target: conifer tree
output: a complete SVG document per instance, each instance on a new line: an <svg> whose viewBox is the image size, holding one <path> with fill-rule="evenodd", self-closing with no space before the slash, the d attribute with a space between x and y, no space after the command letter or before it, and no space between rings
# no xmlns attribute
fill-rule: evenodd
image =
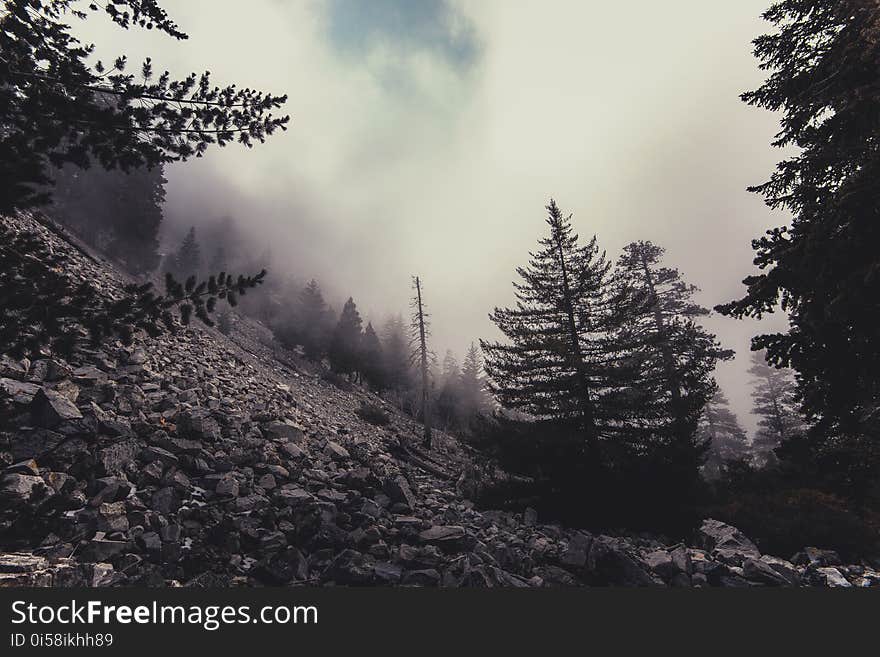
<svg viewBox="0 0 880 657"><path fill-rule="evenodd" d="M366 381L373 390L380 392L384 390L387 385L384 364L384 355L382 345L371 323L367 323L361 344L360 369Z"/></svg>
<svg viewBox="0 0 880 657"><path fill-rule="evenodd" d="M173 272L178 278L187 279L192 276L198 276L201 269L201 248L197 240L195 227L191 227L181 244L174 257L173 263Z"/></svg>
<svg viewBox="0 0 880 657"><path fill-rule="evenodd" d="M150 167L203 154L212 143L221 146L236 141L248 146L285 127L289 117L275 117L270 113L286 102L286 97L271 96L244 86L216 87L208 73L175 80L166 72L154 78L152 60L145 60L137 74L128 72L126 56L119 56L110 67L89 60L95 47L81 43L71 35L68 19L86 19L100 10L121 29L137 27L155 30L177 40L188 38L155 0L117 0L105 3L79 2L75 0L6 0L0 13L0 175L0 215L46 201L50 194L45 186L50 180L50 166L58 167L69 162L85 168L93 161L108 169Z"/></svg>
<svg viewBox="0 0 880 657"><path fill-rule="evenodd" d="M615 419L603 406L603 399L612 380L613 348L607 337L617 301L611 289L610 264L599 250L595 236L582 246L569 221L552 199L547 207L549 235L538 241L542 249L532 254L529 266L516 269L522 281L515 284L517 303L514 308L497 308L489 317L508 339L507 343L481 341L490 388L505 407L527 413L539 419L565 423L576 429L592 460L598 462L600 433L611 429Z"/></svg>
<svg viewBox="0 0 880 657"><path fill-rule="evenodd" d="M785 440L802 432L805 428L805 423L799 411L795 391L795 383L791 371L784 368L778 368L767 365L764 352L752 352L749 372L753 379L753 413L759 417L757 431L752 442L755 462L759 465L773 464L776 460L774 450Z"/></svg>
<svg viewBox="0 0 880 657"><path fill-rule="evenodd" d="M448 349L443 359L441 377L441 382L444 383L457 380L462 375L456 358L451 349Z"/></svg>
<svg viewBox="0 0 880 657"><path fill-rule="evenodd" d="M707 458L703 468L704 475L710 479L716 479L724 473L727 461L742 459L747 457L749 448L748 439L736 416L729 407L729 402L723 392L719 388L710 401L705 405L699 424L699 437L707 446Z"/></svg>
<svg viewBox="0 0 880 657"><path fill-rule="evenodd" d="M476 415L485 411L487 407L487 403L485 387L486 383L482 374L483 365L479 350L475 344L471 343L464 359L460 377L461 414L466 424L470 423Z"/></svg>
<svg viewBox="0 0 880 657"><path fill-rule="evenodd" d="M211 259L209 267L210 271L214 271L219 272L228 270L229 266L226 250L222 243L215 248L214 253ZM267 262L265 266L269 266Z"/></svg>
<svg viewBox="0 0 880 657"><path fill-rule="evenodd" d="M661 264L665 250L645 240L627 244L618 262L618 275L632 296L622 331L631 350L630 365L633 369L633 418L640 418L634 440L646 442L649 447L674 450L668 454L682 465L688 460L695 476L701 455L695 434L704 405L712 398L716 388L712 375L718 361L733 358L733 352L721 348L715 337L696 323L695 319L710 313L692 299L698 288L686 282L678 270Z"/></svg>
<svg viewBox="0 0 880 657"><path fill-rule="evenodd" d="M761 271L745 279L746 296L717 309L734 317L759 317L780 308L788 314L790 329L786 332L760 335L753 339L753 350L766 349L769 364L793 367L798 373L799 394L809 420L815 423L812 439L817 455L846 445L851 454L843 458L822 457L828 465L862 460L878 451L880 392L880 279L876 247L880 241L880 187L875 183L880 175L880 67L880 6L865 0L780 0L763 14L774 30L754 40L754 53L769 76L759 89L742 95L746 103L782 113L781 128L772 145L793 151L776 168L768 182L752 188L771 207L792 215L791 225L775 228L753 242L755 264Z"/></svg>
<svg viewBox="0 0 880 657"><path fill-rule="evenodd" d="M461 371L452 350L447 350L443 360L441 373L439 378L440 382L438 395L434 405L434 410L438 420L438 425L447 431L459 427L462 400L461 377Z"/></svg>
<svg viewBox="0 0 880 657"><path fill-rule="evenodd" d="M156 295L149 284L125 288L126 297L107 305L88 284L78 286L38 260L48 254L34 234L13 234L3 215L49 201L52 170L68 163L85 168L94 163L105 169L133 170L201 156L212 143L222 147L234 140L248 146L285 127L290 118L271 115L287 100L247 88L215 86L208 72L175 81L166 71L154 79L152 62L147 58L137 75L126 72L127 58L119 56L110 68L88 61L95 47L81 43L70 34L69 18L84 19L101 9L120 28L138 27L155 30L178 40L187 38L155 0L116 0L102 4L72 0L6 0L0 13L0 179L0 260L4 261L2 290L4 315L0 332L5 337L0 348L11 353L36 353L46 344L60 347L59 340L74 343L83 327L95 342L113 334L127 341L138 328L153 334L174 323L170 310L177 307L185 324L193 314L207 323L218 298L233 304L245 290L262 282L266 272L251 277L222 275L198 283L194 277L182 284L168 276L165 295ZM124 233L137 239L139 228ZM143 235L152 235L152 228L146 224Z"/></svg>
<svg viewBox="0 0 880 657"><path fill-rule="evenodd" d="M329 318L332 316L326 305L319 285L316 280L312 278L301 291L298 316L296 320L296 328L297 342L303 346L306 356L312 359L320 359L325 355L328 343L329 325Z"/></svg>
<svg viewBox="0 0 880 657"><path fill-rule="evenodd" d="M383 328L382 342L383 352L383 368L387 387L395 392L400 393L411 385L410 353L406 331L402 317L398 315L388 319Z"/></svg>
<svg viewBox="0 0 880 657"><path fill-rule="evenodd" d="M344 306L330 341L328 355L332 369L338 373L349 375L357 374L362 352L362 320L353 299L349 297Z"/></svg>
<svg viewBox="0 0 880 657"><path fill-rule="evenodd" d="M411 342L413 346L412 357L420 373L420 385L421 413L424 429L424 444L429 450L432 446L431 403L431 380L429 368L430 364L433 360L433 356L428 347L427 342L430 332L428 317L422 297L422 288L419 276L414 276L413 283L415 294L412 303L413 312L411 327Z"/></svg>
<svg viewBox="0 0 880 657"><path fill-rule="evenodd" d="M125 172L118 170L108 171L97 165L84 170L69 163L60 169L53 170L52 204L48 211L52 218L68 227L79 237L122 265L132 273L143 274L153 271L158 265L159 230L163 217L162 204L165 198L165 181L162 165L151 169L141 168Z"/></svg>

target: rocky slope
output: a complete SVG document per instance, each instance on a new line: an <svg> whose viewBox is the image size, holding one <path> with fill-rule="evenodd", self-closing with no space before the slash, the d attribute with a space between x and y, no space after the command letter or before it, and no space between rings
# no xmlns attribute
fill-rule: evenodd
<svg viewBox="0 0 880 657"><path fill-rule="evenodd" d="M475 509L468 499L469 450L443 434L430 454L418 448L419 425L361 389L340 390L291 354L277 352L262 326L241 318L229 338L200 325L155 339L139 338L131 348L113 342L67 362L51 355L33 362L0 361L0 459L0 585L85 586L376 585L518 587L583 585L682 586L880 586L880 575L866 565L843 565L835 553L808 547L789 561L765 555L735 528L713 520L704 521L693 546L667 546L647 538L603 536L540 523L532 511L520 514ZM125 279L111 265L28 217L19 217L16 227L39 232L55 251L67 254L71 271L112 296Z"/></svg>

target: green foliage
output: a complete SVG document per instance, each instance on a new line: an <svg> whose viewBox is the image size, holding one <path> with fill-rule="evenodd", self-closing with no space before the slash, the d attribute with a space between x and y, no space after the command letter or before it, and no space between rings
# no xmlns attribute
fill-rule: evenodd
<svg viewBox="0 0 880 657"><path fill-rule="evenodd" d="M158 264L158 233L163 217L162 205L165 198L165 181L162 165L152 169L140 168L125 172L118 170L109 171L99 167L84 169L69 164L53 171L54 185L51 189L53 199L51 208L46 211L56 220L72 230L77 236L113 259L134 274L145 274L154 271Z"/></svg>
<svg viewBox="0 0 880 657"><path fill-rule="evenodd" d="M361 340L360 363L358 368L366 381L374 390L380 392L385 389L387 385L384 364L384 352L382 344L371 323L368 323Z"/></svg>
<svg viewBox="0 0 880 657"><path fill-rule="evenodd" d="M755 55L770 75L759 89L742 95L747 104L782 112L781 129L773 144L793 151L776 169L769 181L751 189L762 195L769 206L792 214L792 225L776 228L752 242L760 272L745 279L746 297L717 308L734 317L759 317L779 307L788 314L791 327L787 332L754 337L753 350L765 349L771 365L790 366L798 371L799 395L817 434L832 442L846 436L877 436L872 416L880 404L880 278L876 244L880 243L880 188L876 183L880 169L880 153L876 146L880 133L880 7L858 0L785 0L774 4L763 16L774 26L774 31L755 40Z"/></svg>
<svg viewBox="0 0 880 657"><path fill-rule="evenodd" d="M844 498L810 488L797 488L758 492L748 489L736 492L727 503L707 510L707 514L734 525L755 541L763 552L789 557L807 545L839 550L845 559L854 561L862 557L874 557L880 549L880 514L866 510L856 511Z"/></svg>
<svg viewBox="0 0 880 657"><path fill-rule="evenodd" d="M137 73L128 72L126 56L117 57L112 66L88 62L95 46L82 44L71 35L66 19L84 19L101 8L95 3L72 0L7 0L0 16L0 181L0 214L45 202L50 195L44 186L50 182L50 165L59 167L68 162L85 168L94 162L107 169L149 167L202 155L211 144L223 146L235 140L248 147L286 125L290 117L274 117L271 112L287 101L285 96L272 96L249 88L215 87L208 72L175 81L167 71L155 76L151 59L145 60ZM158 30L175 39L187 38L155 0L117 0L101 5L108 18L122 28L138 27Z"/></svg>
<svg viewBox="0 0 880 657"><path fill-rule="evenodd" d="M125 286L121 296L114 298L85 281L78 281L71 273L71 266L66 256L48 248L40 237L27 231L14 230L4 222L0 224L0 306L5 310L0 317L0 342L3 352L16 357L36 357L46 348L70 356L83 341L96 345L111 337L116 337L128 344L139 329L154 337L164 330L173 330L180 324L188 324L193 315L208 325L213 324L210 316L220 298L234 306L239 296L263 282L265 271L250 277L221 274L198 283L194 276L182 284L168 274L165 293L157 296L151 283Z"/></svg>
<svg viewBox="0 0 880 657"><path fill-rule="evenodd" d="M707 458L703 468L704 474L710 479L717 479L723 475L731 462L747 458L749 451L749 444L747 436L736 416L730 408L728 400L722 391L717 390L714 396L705 405L698 426L697 438L707 446Z"/></svg>
<svg viewBox="0 0 880 657"><path fill-rule="evenodd" d="M518 305L506 309L496 308L490 317L507 339L506 343L481 341L491 390L505 407L527 413L539 419L570 422L579 428L595 459L599 437L613 432L617 418L598 414L607 396L615 394L616 356L611 334L621 301L611 282L611 265L600 252L595 237L585 245L580 245L569 221L552 200L547 207L549 235L539 241L541 249L533 254L529 266L516 269L522 282L514 283Z"/></svg>
<svg viewBox="0 0 880 657"><path fill-rule="evenodd" d="M328 355L331 366L335 372L349 375L359 370L362 352L362 320L353 299L349 297L344 306L337 324L332 335Z"/></svg>
<svg viewBox="0 0 880 657"><path fill-rule="evenodd" d="M185 279L191 276L198 276L201 271L202 264L201 247L197 240L195 227L191 227L185 237L177 251L169 257L165 268L167 273L172 273L175 277Z"/></svg>
<svg viewBox="0 0 880 657"><path fill-rule="evenodd" d="M806 428L803 418L799 411L794 382L791 371L783 368L772 367L767 364L764 352L752 352L752 362L749 372L753 378L753 413L759 417L758 428L753 441L753 456L758 464L775 463L776 457L774 451L782 442L791 437L801 435Z"/></svg>

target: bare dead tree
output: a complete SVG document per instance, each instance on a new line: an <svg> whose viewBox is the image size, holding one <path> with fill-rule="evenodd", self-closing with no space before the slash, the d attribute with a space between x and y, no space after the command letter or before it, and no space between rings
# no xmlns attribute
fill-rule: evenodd
<svg viewBox="0 0 880 657"><path fill-rule="evenodd" d="M430 376L429 367L429 360L433 357L427 346L427 339L430 333L428 318L422 299L422 288L419 276L414 276L413 281L413 286L416 292L411 304L413 310L412 319L412 335L411 344L413 348L411 357L414 363L418 364L421 376L421 406L424 430L424 444L429 450L432 446L432 438L431 415L429 385Z"/></svg>

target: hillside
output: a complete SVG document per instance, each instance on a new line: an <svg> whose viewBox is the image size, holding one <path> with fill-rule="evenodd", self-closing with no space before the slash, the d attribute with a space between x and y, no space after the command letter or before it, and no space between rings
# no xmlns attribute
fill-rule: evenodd
<svg viewBox="0 0 880 657"><path fill-rule="evenodd" d="M361 388L340 389L291 354L275 348L265 327L241 317L229 337L199 324L153 339L138 336L131 347L111 342L68 362L53 356L24 364L6 359L0 364L3 468L0 491L0 585L172 586L341 585L485 586L634 585L719 586L788 585L868 586L880 583L880 575L864 564L843 566L835 553L809 547L789 561L765 555L735 528L707 519L694 541L700 548L663 545L650 538L600 536L540 523L533 513L517 514L476 509L467 498L470 451L451 437L440 433L430 454L419 447L420 425ZM111 296L127 281L119 271L81 245L25 215L11 220L16 229L37 231L53 251L67 256L69 274L89 281ZM389 423L377 427L358 414L365 405L383 407Z"/></svg>

